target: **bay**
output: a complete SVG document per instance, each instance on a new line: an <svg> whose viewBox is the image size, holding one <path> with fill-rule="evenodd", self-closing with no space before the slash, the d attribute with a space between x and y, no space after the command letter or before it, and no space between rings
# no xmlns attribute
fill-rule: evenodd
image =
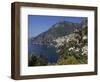
<svg viewBox="0 0 100 82"><path fill-rule="evenodd" d="M59 57L60 56L56 53L57 49L53 46L44 45L36 44L31 43L33 42L28 42L28 55L33 54L31 53L36 53L36 55L40 55L45 57L46 58L47 58L48 63L52 63L50 64L54 63L57 63L57 61Z"/></svg>

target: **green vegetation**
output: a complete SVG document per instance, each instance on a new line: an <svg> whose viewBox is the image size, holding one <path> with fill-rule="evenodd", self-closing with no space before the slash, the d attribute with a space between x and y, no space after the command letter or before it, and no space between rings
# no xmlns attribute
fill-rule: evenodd
<svg viewBox="0 0 100 82"><path fill-rule="evenodd" d="M38 55L33 53L34 54L29 55L28 60L29 58L28 65L29 66L44 66L48 64L46 57Z"/></svg>
<svg viewBox="0 0 100 82"><path fill-rule="evenodd" d="M57 62L57 64L61 65L74 64L86 64L87 62L87 54L88 56L87 49L87 39L88 41L87 36L87 26L83 26L85 27L82 27L82 29L74 31L73 35L74 33L74 37L69 38L69 40L67 43L66 40L62 43L64 44L58 47L59 52L58 53L60 57Z"/></svg>

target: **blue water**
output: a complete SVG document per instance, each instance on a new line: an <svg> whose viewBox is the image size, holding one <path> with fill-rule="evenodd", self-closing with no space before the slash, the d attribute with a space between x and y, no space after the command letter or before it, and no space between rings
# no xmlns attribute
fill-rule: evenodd
<svg viewBox="0 0 100 82"><path fill-rule="evenodd" d="M56 63L57 61L59 56L58 55L56 52L57 49L56 48L52 46L42 45L36 44L32 44L30 41L28 44L28 54L36 53L37 55L41 55L47 58L49 64L50 63Z"/></svg>

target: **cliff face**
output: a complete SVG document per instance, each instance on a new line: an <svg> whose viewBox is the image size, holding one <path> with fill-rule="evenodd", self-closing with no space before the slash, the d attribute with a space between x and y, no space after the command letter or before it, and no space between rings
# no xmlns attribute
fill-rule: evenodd
<svg viewBox="0 0 100 82"><path fill-rule="evenodd" d="M69 22L67 21L61 21L51 26L50 30L49 28L46 32L44 32L33 38L32 39L32 43L35 44L40 44L53 45L54 43L54 41L52 40L59 38L57 37L61 37L67 35L68 35L74 31L76 29L80 29L81 28L81 24Z"/></svg>

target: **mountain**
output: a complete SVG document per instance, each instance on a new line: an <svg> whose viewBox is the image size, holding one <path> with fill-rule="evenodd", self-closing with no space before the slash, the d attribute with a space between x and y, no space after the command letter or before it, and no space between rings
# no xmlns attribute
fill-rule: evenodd
<svg viewBox="0 0 100 82"><path fill-rule="evenodd" d="M67 21L60 21L55 24L51 26L51 28L44 32L35 37L31 38L33 44L43 44L50 45L54 44L53 40L59 38L57 37L61 37L67 35L68 35L74 31L76 29L81 29L81 24L79 23L75 23Z"/></svg>

